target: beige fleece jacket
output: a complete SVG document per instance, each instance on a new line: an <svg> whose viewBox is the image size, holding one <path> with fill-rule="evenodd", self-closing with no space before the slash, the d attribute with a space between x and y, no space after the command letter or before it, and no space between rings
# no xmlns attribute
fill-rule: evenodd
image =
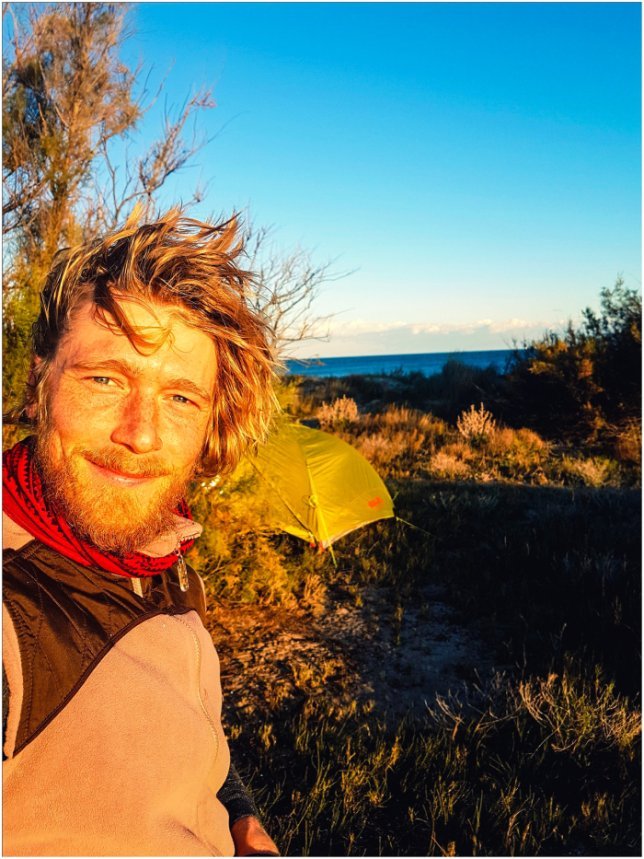
<svg viewBox="0 0 644 859"><path fill-rule="evenodd" d="M211 638L195 610L179 615L158 615L142 621L114 643L81 686L47 726L14 756L13 745L20 708L28 705L19 693L21 672L18 639L10 616L4 612L3 656L11 691L3 773L3 854L41 856L232 856L234 852L226 811L215 795L228 775L230 756L221 723L221 694L218 659Z"/></svg>
<svg viewBox="0 0 644 859"><path fill-rule="evenodd" d="M195 611L185 615L155 617L138 625L114 645L80 689L46 729L14 757L3 763L3 851L5 855L61 856L179 856L234 855L226 811L215 797L229 770L229 752L220 721L221 702L218 661L211 641Z"/></svg>

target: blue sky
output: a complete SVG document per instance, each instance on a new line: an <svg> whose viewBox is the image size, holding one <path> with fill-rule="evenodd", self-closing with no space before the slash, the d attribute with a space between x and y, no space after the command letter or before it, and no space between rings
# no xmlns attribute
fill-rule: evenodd
<svg viewBox="0 0 644 859"><path fill-rule="evenodd" d="M164 103L178 105L203 85L213 87L217 108L200 116L199 125L212 139L192 167L167 188L167 203L186 197L196 180L209 180L209 196L195 213L203 216L243 209L257 225L273 225L279 253L303 245L319 263L333 258L335 271L353 273L322 288L316 307L320 315L332 314L330 341L301 344L300 356L392 353L497 348L578 317L583 306L597 306L599 290L622 273L629 287L641 286L641 11L638 3L258 3L148 3L132 6L130 22L135 32L122 56L152 67L150 88L167 73ZM142 135L158 132L163 101L144 120Z"/></svg>

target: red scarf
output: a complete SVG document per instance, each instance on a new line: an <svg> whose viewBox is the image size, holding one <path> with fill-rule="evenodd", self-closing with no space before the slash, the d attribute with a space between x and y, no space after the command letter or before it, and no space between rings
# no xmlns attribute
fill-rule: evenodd
<svg viewBox="0 0 644 859"><path fill-rule="evenodd" d="M137 551L124 555L101 551L90 542L77 536L64 519L48 506L44 497L41 480L34 463L34 437L29 437L3 453L3 511L16 523L40 541L64 556L86 567L98 567L108 572L131 577L151 576L167 570L177 561L179 550L162 557L152 557ZM186 518L191 518L187 505L183 499L179 504L176 512ZM181 553L193 546L194 539L181 542Z"/></svg>

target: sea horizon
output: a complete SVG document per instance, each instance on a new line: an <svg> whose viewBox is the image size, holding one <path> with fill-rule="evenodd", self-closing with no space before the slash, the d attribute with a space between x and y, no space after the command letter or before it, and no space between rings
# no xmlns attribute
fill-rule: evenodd
<svg viewBox="0 0 644 859"><path fill-rule="evenodd" d="M509 359L518 350L512 349L493 349L491 350L453 350L445 352L397 353L384 355L340 356L307 359L301 358L288 359L285 363L289 374L296 375L324 377L338 377L350 375L364 375L419 372L428 376L439 373L448 361L455 360L467 365L479 368L493 367L499 372L504 372Z"/></svg>

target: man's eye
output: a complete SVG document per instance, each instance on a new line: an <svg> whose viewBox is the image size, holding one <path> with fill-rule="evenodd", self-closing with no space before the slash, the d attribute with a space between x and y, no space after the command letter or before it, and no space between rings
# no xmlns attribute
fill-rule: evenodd
<svg viewBox="0 0 644 859"><path fill-rule="evenodd" d="M184 404L189 405L193 402L186 397L182 395L180 395L174 394L176 395L172 395L172 400L180 404Z"/></svg>
<svg viewBox="0 0 644 859"><path fill-rule="evenodd" d="M93 382L99 385L105 386L110 384L113 380L109 377L99 376L93 376L95 377L90 377Z"/></svg>

